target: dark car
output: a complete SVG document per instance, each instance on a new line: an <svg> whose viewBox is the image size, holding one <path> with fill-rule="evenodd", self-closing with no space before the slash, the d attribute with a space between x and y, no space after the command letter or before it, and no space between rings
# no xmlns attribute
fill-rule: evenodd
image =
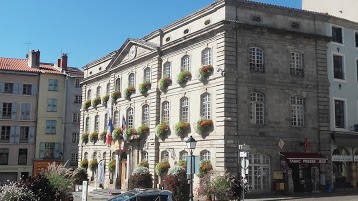
<svg viewBox="0 0 358 201"><path fill-rule="evenodd" d="M167 190L153 189L134 189L119 195L109 200L112 201L173 201L172 196L172 192Z"/></svg>

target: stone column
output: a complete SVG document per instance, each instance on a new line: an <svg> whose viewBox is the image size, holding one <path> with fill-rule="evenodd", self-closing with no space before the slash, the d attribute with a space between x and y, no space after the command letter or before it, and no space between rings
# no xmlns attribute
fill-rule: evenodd
<svg viewBox="0 0 358 201"><path fill-rule="evenodd" d="M357 175L357 165L356 165L357 163L353 161L351 164L351 185L355 188L357 188L357 177L356 179Z"/></svg>

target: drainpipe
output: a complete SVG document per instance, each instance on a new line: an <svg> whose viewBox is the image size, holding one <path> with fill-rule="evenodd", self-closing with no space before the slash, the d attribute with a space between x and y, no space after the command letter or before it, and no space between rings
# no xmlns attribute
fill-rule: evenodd
<svg viewBox="0 0 358 201"><path fill-rule="evenodd" d="M68 151L67 149L65 153L65 142L64 142L67 136L67 131L66 124L67 124L66 120L67 120L66 116L67 112L66 108L66 104L64 104L63 107L63 113L62 117L63 125L63 133L62 144L63 162L65 158ZM64 87L64 103L67 103L67 86L68 78L68 74L65 74ZM61 158L60 159L61 161Z"/></svg>

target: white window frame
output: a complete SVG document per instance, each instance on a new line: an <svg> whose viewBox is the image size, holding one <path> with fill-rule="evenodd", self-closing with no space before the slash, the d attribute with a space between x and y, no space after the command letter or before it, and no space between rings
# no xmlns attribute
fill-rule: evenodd
<svg viewBox="0 0 358 201"><path fill-rule="evenodd" d="M76 78L75 81L75 88L81 88L80 84L81 80L80 78Z"/></svg>
<svg viewBox="0 0 358 201"><path fill-rule="evenodd" d="M142 158L140 159L147 161L148 163L149 159L149 153L146 151L142 151L142 155L141 153Z"/></svg>
<svg viewBox="0 0 358 201"><path fill-rule="evenodd" d="M181 72L189 71L190 73L190 56L188 55L184 55L181 59Z"/></svg>
<svg viewBox="0 0 358 201"><path fill-rule="evenodd" d="M71 159L70 164L73 164L74 165L78 163L78 153L71 153Z"/></svg>
<svg viewBox="0 0 358 201"><path fill-rule="evenodd" d="M171 78L171 62L165 62L163 66L163 77L166 77Z"/></svg>
<svg viewBox="0 0 358 201"><path fill-rule="evenodd" d="M90 117L86 117L85 122L85 132L88 133L90 132Z"/></svg>
<svg viewBox="0 0 358 201"><path fill-rule="evenodd" d="M305 118L305 109L304 104L305 106L305 100L303 97L299 96L292 96L290 101L291 103L291 126L294 127L304 127L305 123L304 124Z"/></svg>
<svg viewBox="0 0 358 201"><path fill-rule="evenodd" d="M47 101L47 107L46 112L57 112L57 106L58 100L56 99L48 98Z"/></svg>
<svg viewBox="0 0 358 201"><path fill-rule="evenodd" d="M33 85L31 84L23 84L23 88L18 90L22 90L22 94L25 95L34 95L32 93L32 89Z"/></svg>
<svg viewBox="0 0 358 201"><path fill-rule="evenodd" d="M30 127L26 126L20 126L20 135L19 142L22 143L28 143L29 137L29 135Z"/></svg>
<svg viewBox="0 0 358 201"><path fill-rule="evenodd" d="M347 99L343 98L335 97L333 97L333 123L332 127L333 125L333 130L340 131L347 131L348 129L348 124L349 120L348 122L347 105ZM343 101L344 103L344 128L336 128L336 116L335 107L335 103L336 99L338 101Z"/></svg>
<svg viewBox="0 0 358 201"><path fill-rule="evenodd" d="M81 102L82 104L82 95L75 95L74 99L74 103L80 104Z"/></svg>
<svg viewBox="0 0 358 201"><path fill-rule="evenodd" d="M58 84L58 79L49 79L48 82L48 91L58 91L59 86L58 88L58 86L59 82Z"/></svg>
<svg viewBox="0 0 358 201"><path fill-rule="evenodd" d="M130 73L128 77L128 87L132 86L133 88L135 85L135 74L134 73Z"/></svg>
<svg viewBox="0 0 358 201"><path fill-rule="evenodd" d="M201 115L202 117L207 119L211 119L211 94L206 92L205 93L201 95Z"/></svg>
<svg viewBox="0 0 358 201"><path fill-rule="evenodd" d="M71 142L77 144L79 143L79 139L80 139L79 137L79 133L75 132L72 133L72 138Z"/></svg>
<svg viewBox="0 0 358 201"><path fill-rule="evenodd" d="M342 43L340 43L332 41L331 42L337 45L344 46L344 40L345 42L344 33L344 27L337 25L331 24L331 35L333 39L333 34L332 36L333 31L333 27L340 28L342 31Z"/></svg>
<svg viewBox="0 0 358 201"><path fill-rule="evenodd" d="M96 115L95 118L94 127L94 131L100 132L99 131L99 124L100 122L99 115Z"/></svg>
<svg viewBox="0 0 358 201"><path fill-rule="evenodd" d="M150 82L151 80L151 71L150 67L146 67L143 71L143 81L146 82Z"/></svg>
<svg viewBox="0 0 358 201"><path fill-rule="evenodd" d="M106 85L106 95L109 95L110 93L110 85L109 81Z"/></svg>
<svg viewBox="0 0 358 201"><path fill-rule="evenodd" d="M264 57L264 52L262 48L256 47L250 47L249 50L249 64L250 72L254 72L263 73L265 72Z"/></svg>
<svg viewBox="0 0 358 201"><path fill-rule="evenodd" d="M206 150L202 150L200 153L200 161L205 160L207 160L211 161L211 155L210 151Z"/></svg>
<svg viewBox="0 0 358 201"><path fill-rule="evenodd" d="M121 79L119 78L117 78L115 82L115 91L121 91Z"/></svg>
<svg viewBox="0 0 358 201"><path fill-rule="evenodd" d="M46 125L45 134L48 135L56 135L56 133L57 121L55 120L46 120Z"/></svg>
<svg viewBox="0 0 358 201"><path fill-rule="evenodd" d="M108 117L108 113L105 113L104 118L104 128L105 132L108 127L108 123L109 119ZM112 123L113 123L113 122L112 121Z"/></svg>
<svg viewBox="0 0 358 201"><path fill-rule="evenodd" d="M55 143L49 142L45 142L44 154L44 158L54 158L55 156Z"/></svg>
<svg viewBox="0 0 358 201"><path fill-rule="evenodd" d="M189 122L189 98L186 97L182 97L180 100L180 121L185 122Z"/></svg>
<svg viewBox="0 0 358 201"><path fill-rule="evenodd" d="M148 126L149 126L150 111L149 106L150 105L146 104L142 106L142 124Z"/></svg>
<svg viewBox="0 0 358 201"><path fill-rule="evenodd" d="M265 96L263 93L257 92L253 92L251 93L250 94L250 123L253 125L263 125L265 122ZM263 113L259 115L258 115L257 112ZM258 109L261 109L261 111L258 111ZM263 97L259 97L259 95L261 96Z"/></svg>
<svg viewBox="0 0 358 201"><path fill-rule="evenodd" d="M96 97L101 97L101 86L97 86L96 91Z"/></svg>
<svg viewBox="0 0 358 201"><path fill-rule="evenodd" d="M296 51L297 52L290 52L290 73L292 76L303 77L304 75L304 54Z"/></svg>
<svg viewBox="0 0 358 201"><path fill-rule="evenodd" d="M0 135L0 142L3 143L8 143L10 142L11 130L11 126L7 126L3 125L1 126Z"/></svg>
<svg viewBox="0 0 358 201"><path fill-rule="evenodd" d="M164 101L162 104L162 122L169 123L170 119L170 106L168 101Z"/></svg>
<svg viewBox="0 0 358 201"><path fill-rule="evenodd" d="M206 48L203 50L202 49L201 56L201 61L203 66L208 65L212 65L212 49L208 47Z"/></svg>
<svg viewBox="0 0 358 201"><path fill-rule="evenodd" d="M119 111L114 111L113 120L113 125L119 126L120 125L119 122Z"/></svg>
<svg viewBox="0 0 358 201"><path fill-rule="evenodd" d="M87 91L87 99L85 100L91 100L92 95L92 91L93 90L89 89Z"/></svg>
<svg viewBox="0 0 358 201"><path fill-rule="evenodd" d="M80 123L80 113L73 113L73 121L71 122L76 123Z"/></svg>
<svg viewBox="0 0 358 201"><path fill-rule="evenodd" d="M249 154L249 162L250 164L248 168L249 173L247 177L248 182L251 184L252 190L254 192L270 192L271 190L271 160L269 156L264 154L256 153L252 154ZM265 183L264 183L263 179L265 178L267 179ZM257 172L255 175L255 171ZM259 157L254 157L257 156Z"/></svg>
<svg viewBox="0 0 358 201"><path fill-rule="evenodd" d="M170 156L168 151L165 150L161 152L161 161L169 161Z"/></svg>
<svg viewBox="0 0 358 201"><path fill-rule="evenodd" d="M131 107L127 109L127 128L129 129L133 129L134 127L134 109Z"/></svg>
<svg viewBox="0 0 358 201"><path fill-rule="evenodd" d="M3 120L4 119L11 119L12 115L12 108L14 103L8 102L3 102L2 107L3 107L2 110L2 114L0 114Z"/></svg>
<svg viewBox="0 0 358 201"><path fill-rule="evenodd" d="M189 156L188 152L184 150L183 150L179 152L179 160L187 160L187 156Z"/></svg>
<svg viewBox="0 0 358 201"><path fill-rule="evenodd" d="M344 54L336 53L332 53L332 58L331 56L332 62L332 76L333 80L338 82L342 82L346 83L347 82L346 79L346 63L345 56ZM342 57L342 63L343 61L342 67L343 75L343 79L335 78L334 71L334 56L338 56Z"/></svg>

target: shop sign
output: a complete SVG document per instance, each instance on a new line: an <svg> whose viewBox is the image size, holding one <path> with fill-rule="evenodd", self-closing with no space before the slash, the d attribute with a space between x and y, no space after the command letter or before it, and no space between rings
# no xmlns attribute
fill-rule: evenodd
<svg viewBox="0 0 358 201"><path fill-rule="evenodd" d="M354 162L358 162L358 155L355 155L354 158Z"/></svg>
<svg viewBox="0 0 358 201"><path fill-rule="evenodd" d="M326 159L289 159L289 163L304 164L313 164L318 163L322 164L320 163L324 164L326 163Z"/></svg>
<svg viewBox="0 0 358 201"><path fill-rule="evenodd" d="M332 155L332 161L341 162L348 162L353 161L353 156L347 155Z"/></svg>

